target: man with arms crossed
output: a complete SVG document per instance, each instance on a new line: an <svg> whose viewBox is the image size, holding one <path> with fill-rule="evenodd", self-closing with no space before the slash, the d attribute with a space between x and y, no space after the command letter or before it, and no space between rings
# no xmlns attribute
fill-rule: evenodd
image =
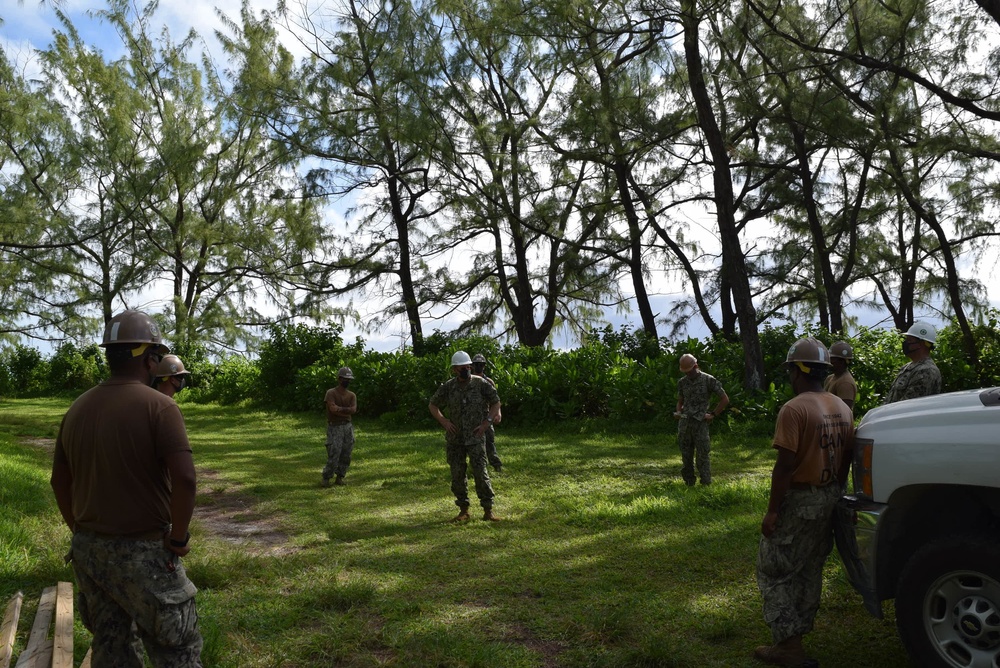
<svg viewBox="0 0 1000 668"><path fill-rule="evenodd" d="M345 365L338 370L338 385L327 390L324 399L328 423L327 430L326 446L328 457L327 462L322 472L322 487L329 487L330 478L336 475L334 485L345 485L345 477L350 466L355 441L352 418L357 411L357 395L348 389L353 377L353 371Z"/></svg>

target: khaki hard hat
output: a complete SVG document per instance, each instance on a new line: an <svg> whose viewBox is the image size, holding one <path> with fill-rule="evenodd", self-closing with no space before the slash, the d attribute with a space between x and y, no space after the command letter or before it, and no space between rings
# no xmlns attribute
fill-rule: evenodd
<svg viewBox="0 0 1000 668"><path fill-rule="evenodd" d="M936 343L936 329L932 324L921 322L915 322L907 331L905 335L926 341L932 344Z"/></svg>
<svg viewBox="0 0 1000 668"><path fill-rule="evenodd" d="M679 360L679 367L682 372L686 373L692 370L697 364L697 359L693 355L689 354L683 354Z"/></svg>
<svg viewBox="0 0 1000 668"><path fill-rule="evenodd" d="M853 349L849 344L843 341L837 341L830 346L829 353L831 358L839 358L847 360L853 360Z"/></svg>
<svg viewBox="0 0 1000 668"><path fill-rule="evenodd" d="M461 366L468 365L472 363L470 356L465 351L459 351L454 353L451 359L451 366Z"/></svg>
<svg viewBox="0 0 1000 668"><path fill-rule="evenodd" d="M352 370L348 366L344 366L339 369L338 374L338 378L354 379Z"/></svg>
<svg viewBox="0 0 1000 668"><path fill-rule="evenodd" d="M155 352L161 355L169 354L169 348L162 343L160 331L155 322L146 313L135 310L126 310L110 319L106 324L101 345L103 347L122 344L139 345L133 355L137 357L143 353L147 347L140 344L150 344L155 346Z"/></svg>
<svg viewBox="0 0 1000 668"><path fill-rule="evenodd" d="M826 366L830 366L830 354L824 343L813 337L808 337L797 340L790 348L786 357L786 363L793 363L800 362L804 364L817 364Z"/></svg>
<svg viewBox="0 0 1000 668"><path fill-rule="evenodd" d="M487 361L484 355L480 353L478 353L472 357L472 364L487 364Z"/></svg>
<svg viewBox="0 0 1000 668"><path fill-rule="evenodd" d="M159 364L155 373L155 377L169 377L183 375L190 375L190 372L186 370L182 362L178 356L172 354L168 354L163 357Z"/></svg>

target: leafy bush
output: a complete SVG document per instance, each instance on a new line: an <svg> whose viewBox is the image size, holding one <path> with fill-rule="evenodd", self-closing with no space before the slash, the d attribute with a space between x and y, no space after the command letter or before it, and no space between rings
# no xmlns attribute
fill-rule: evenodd
<svg viewBox="0 0 1000 668"><path fill-rule="evenodd" d="M205 402L216 402L223 405L230 405L259 400L260 369L257 363L241 355L231 355L224 358L214 365L197 362L190 365L185 361L185 368L192 372L192 388L187 391L191 400Z"/></svg>
<svg viewBox="0 0 1000 668"><path fill-rule="evenodd" d="M83 391L92 387L107 377L108 373L106 358L102 349L97 344L91 344L79 350L73 343L68 342L60 345L49 361L47 384L47 390L51 392Z"/></svg>
<svg viewBox="0 0 1000 668"><path fill-rule="evenodd" d="M988 312L986 322L971 327L978 351L978 364L974 365L966 353L960 329L954 326L947 327L939 333L933 355L937 364L942 372L944 392L966 388L1000 386L1000 330L998 326L1000 311L994 310Z"/></svg>
<svg viewBox="0 0 1000 668"><path fill-rule="evenodd" d="M4 395L23 397L40 395L49 391L48 383L49 377L49 362L45 360L38 350L21 344L17 344L2 352L2 365L5 371L0 378L5 384L0 390Z"/></svg>
<svg viewBox="0 0 1000 668"><path fill-rule="evenodd" d="M418 356L408 349L391 352L365 350L360 340L345 346L338 327L312 328L301 325L273 326L257 360L235 355L212 361L198 348L179 353L192 374L193 387L182 396L188 400L229 404L246 402L277 410L321 411L325 391L336 384L339 367L351 366L356 378L350 387L358 395L359 415L407 426L428 420L427 402L440 383L450 378L450 356L457 350L486 355L504 408L504 420L518 424L538 424L570 418L609 419L617 424L673 430L680 356L688 352L698 357L700 369L717 377L730 397L730 408L712 429L729 429L750 435L770 432L779 407L792 396L783 364L791 343L803 336L816 336L828 345L841 338L853 345L855 356L851 369L860 389L854 417L858 418L879 404L906 359L901 350L901 333L889 329L862 329L849 337L835 337L815 326L765 326L760 330L765 390L750 391L743 388L743 344L721 337L672 342L652 339L628 328L593 330L576 350L500 345L494 337L434 333L425 340L425 354ZM20 396L85 389L107 375L103 355L96 345L81 349L64 343L48 361L33 349L18 345L0 352L0 393ZM951 325L940 330L934 357L943 375L944 391L1000 384L1000 312L991 311L987 320L973 328L981 358L976 366L967 359L958 329Z"/></svg>
<svg viewBox="0 0 1000 668"><path fill-rule="evenodd" d="M338 326L315 328L299 324L273 325L269 328L269 337L262 345L258 361L260 373L259 395L263 403L280 409L305 410L310 406L309 399L296 389L299 373L318 362L332 360L344 360L361 353L362 347L360 341L352 346L344 346L340 336L342 328Z"/></svg>

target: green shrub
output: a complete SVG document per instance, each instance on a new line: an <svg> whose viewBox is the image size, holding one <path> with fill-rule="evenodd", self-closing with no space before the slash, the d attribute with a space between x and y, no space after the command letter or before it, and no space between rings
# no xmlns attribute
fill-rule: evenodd
<svg viewBox="0 0 1000 668"><path fill-rule="evenodd" d="M83 391L92 387L107 377L108 371L104 352L97 344L91 344L80 349L69 341L60 345L49 361L47 385L48 391L55 393L70 391Z"/></svg>
<svg viewBox="0 0 1000 668"><path fill-rule="evenodd" d="M331 360L345 360L361 352L362 346L360 342L352 346L345 346L341 339L342 328L338 326L315 328L299 324L271 325L268 331L269 337L262 345L258 361L258 367L260 371L259 395L264 404L280 409L307 410L314 402L295 386L301 372L315 363ZM322 394L317 401L322 401Z"/></svg>
<svg viewBox="0 0 1000 668"><path fill-rule="evenodd" d="M3 379L6 383L6 387L2 388L2 393L8 396L24 397L41 395L49 391L48 385L49 377L49 363L38 350L21 344L16 344L2 352L2 364L6 370Z"/></svg>
<svg viewBox="0 0 1000 668"><path fill-rule="evenodd" d="M223 405L230 405L259 400L260 376L261 372L257 363L241 355L231 355L224 358L214 365L200 362L193 363L190 367L185 360L185 368L192 372L192 386L189 391L191 401L216 402Z"/></svg>

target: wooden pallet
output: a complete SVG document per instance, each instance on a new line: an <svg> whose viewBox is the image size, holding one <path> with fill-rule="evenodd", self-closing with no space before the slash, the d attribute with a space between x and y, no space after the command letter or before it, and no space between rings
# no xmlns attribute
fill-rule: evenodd
<svg viewBox="0 0 1000 668"><path fill-rule="evenodd" d="M47 587L43 590L25 649L18 656L15 668L73 668L73 594L72 583L60 581L56 586ZM8 603L0 630L0 668L9 668L23 596L19 591ZM90 668L90 655L89 651L80 668Z"/></svg>

